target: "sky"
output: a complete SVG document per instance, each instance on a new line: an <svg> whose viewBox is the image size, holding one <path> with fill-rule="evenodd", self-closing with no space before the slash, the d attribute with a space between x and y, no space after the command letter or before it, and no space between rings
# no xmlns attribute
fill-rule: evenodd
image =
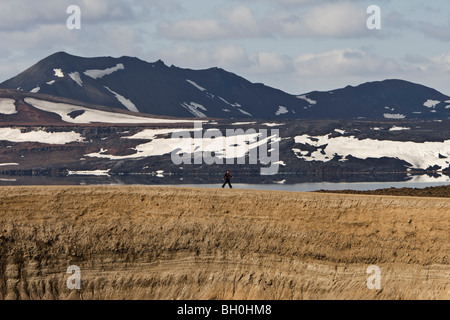
<svg viewBox="0 0 450 320"><path fill-rule="evenodd" d="M85 57L110 56L114 57L131 56L151 62L161 59L168 65L175 65L182 68L201 69L219 67L243 77L252 82L265 84L292 94L302 94L317 90L326 91L367 82L389 79L401 79L425 85L450 96L450 0L370 0L120 0L1 0L0 5L0 82L11 78L40 60L58 51ZM371 4L380 7L381 29L369 29L366 24L374 12L366 12ZM68 29L67 20L73 21L67 9L71 4L80 7L80 29Z"/></svg>

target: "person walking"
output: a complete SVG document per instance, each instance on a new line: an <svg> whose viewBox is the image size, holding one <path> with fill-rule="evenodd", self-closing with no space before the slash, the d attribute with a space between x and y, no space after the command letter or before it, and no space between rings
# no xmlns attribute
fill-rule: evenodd
<svg viewBox="0 0 450 320"><path fill-rule="evenodd" d="M223 178L224 181L225 179L224 185L223 183L222 188L224 188L226 184L228 184L231 190L232 188L232 186L230 181L232 177L229 170L227 170Z"/></svg>

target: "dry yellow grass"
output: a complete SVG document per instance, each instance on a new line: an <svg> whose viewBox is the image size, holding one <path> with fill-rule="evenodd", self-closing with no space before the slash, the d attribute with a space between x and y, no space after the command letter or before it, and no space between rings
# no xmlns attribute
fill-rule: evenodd
<svg viewBox="0 0 450 320"><path fill-rule="evenodd" d="M0 187L0 299L283 299L450 299L450 271L450 199L278 192L266 191L123 186L85 186L79 187ZM71 264L81 267L81 290L68 290L66 270ZM381 268L381 290L369 290L365 283L369 276L366 271L371 264Z"/></svg>

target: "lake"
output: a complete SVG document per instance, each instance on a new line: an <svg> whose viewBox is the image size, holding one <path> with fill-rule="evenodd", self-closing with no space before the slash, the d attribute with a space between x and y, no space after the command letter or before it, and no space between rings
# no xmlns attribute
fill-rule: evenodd
<svg viewBox="0 0 450 320"><path fill-rule="evenodd" d="M287 183L284 179L275 183L266 183L262 184L252 183L240 183L240 181L232 182L234 189L274 190L279 191L289 191L308 192L322 190L344 190L348 189L352 190L365 191L390 188L421 188L450 185L450 176L444 175L433 177L426 175L411 176L408 181L379 181L371 182L359 181L355 182L351 181L341 182L319 182ZM185 183L188 179L181 180L177 179L168 179L171 177L161 177L135 176L131 177L109 176L80 176L58 177L32 176L0 176L0 186L48 185L146 185L163 186L186 187L221 188L221 182L219 178L216 183L204 183L201 181L193 181L196 183Z"/></svg>

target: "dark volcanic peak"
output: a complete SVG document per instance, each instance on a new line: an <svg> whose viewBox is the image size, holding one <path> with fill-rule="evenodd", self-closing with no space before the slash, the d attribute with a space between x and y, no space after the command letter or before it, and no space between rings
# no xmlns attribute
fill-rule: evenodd
<svg viewBox="0 0 450 320"><path fill-rule="evenodd" d="M328 113L332 118L340 118L340 115L346 115L351 114L355 117L370 118L391 118L395 119L414 118L432 118L447 119L450 115L450 101L449 97L431 88L421 85L402 80L393 79L383 81L369 82L355 87L349 86L345 88L327 92L312 92L306 95L309 98L316 101L315 107L319 113L316 115L320 118L324 111Z"/></svg>
<svg viewBox="0 0 450 320"><path fill-rule="evenodd" d="M450 98L430 88L401 80L390 80L366 83L355 87L349 87L329 92L312 92L303 95L295 96L261 84L252 83L237 75L215 67L202 70L185 69L174 66L168 66L161 60L151 63L136 58L124 56L119 58L107 57L86 58L74 56L63 52L58 52L44 59L15 77L0 84L0 88L12 89L45 94L77 100L91 104L102 105L157 115L182 117L285 119L308 119L338 118L342 119L365 118L430 118L447 119L450 115Z"/></svg>

